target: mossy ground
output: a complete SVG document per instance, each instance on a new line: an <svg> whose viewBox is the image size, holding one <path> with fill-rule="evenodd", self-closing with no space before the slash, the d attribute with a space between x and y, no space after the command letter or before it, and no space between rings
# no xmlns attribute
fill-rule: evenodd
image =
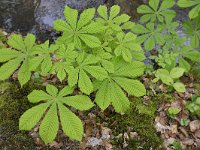
<svg viewBox="0 0 200 150"><path fill-rule="evenodd" d="M136 98L132 98L131 104L131 108L132 108L127 114L123 115L118 114L114 114L109 118L108 125L109 123L108 128L114 121L117 122L111 129L112 130L112 134L115 136L119 135L120 133L124 133L128 131L128 128L132 128L134 132L137 132L139 136L139 139L130 139L129 137L128 143L128 147L124 148L123 149L124 137L121 138L116 141L115 139L110 142L115 146L116 149L121 149L136 150L140 147L144 150L154 149L158 148L161 150L161 149L165 149L162 145L163 141L161 139L157 133L156 135L156 130L154 126L154 122L157 108L159 104L159 103L171 100L172 98L170 95L162 94L155 96L155 98L151 100L149 104L145 105L143 104L142 99Z"/></svg>
<svg viewBox="0 0 200 150"><path fill-rule="evenodd" d="M35 149L34 141L33 141L32 137L29 136L27 132L19 131L18 124L19 119L22 114L28 109L32 106L28 101L26 96L35 88L37 87L37 84L34 84L30 83L22 88L21 88L19 84L15 83L5 82L1 82L0 85L0 149L13 150L11 149L22 150L30 150Z"/></svg>

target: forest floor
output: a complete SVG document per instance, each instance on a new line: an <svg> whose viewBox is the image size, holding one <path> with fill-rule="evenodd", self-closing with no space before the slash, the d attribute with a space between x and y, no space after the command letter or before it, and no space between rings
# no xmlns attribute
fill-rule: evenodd
<svg viewBox="0 0 200 150"><path fill-rule="evenodd" d="M32 106L32 104L28 103L26 96L35 88L43 88L40 81L33 83L31 82L21 89L14 77L9 81L0 83L0 130L1 128L0 137L0 149L6 150L15 149L43 149L52 149L71 150L100 149L104 150L121 149L133 150L138 149L145 149L143 150L156 149L172 149L179 150L183 149L188 150L200 149L200 121L196 116L191 116L185 106L191 100L194 95L200 95L200 80L198 79L199 67L197 64L189 75L182 78L182 82L186 84L187 91L183 94L175 92L166 92L168 91L162 84L158 85L151 83L151 79L146 75L142 79L148 91L147 95L141 98L130 97L131 101L131 110L125 114L116 114L111 106L102 113L99 108L95 107L90 111L83 112L75 111L82 120L85 128L84 137L81 143L68 139L60 130L55 141L47 146L44 145L38 134L38 127L36 127L30 132L22 132L18 130L18 122L19 118L23 112ZM170 107L177 108L181 111L173 117L168 114L168 110ZM56 78L47 78L45 82L57 82Z"/></svg>

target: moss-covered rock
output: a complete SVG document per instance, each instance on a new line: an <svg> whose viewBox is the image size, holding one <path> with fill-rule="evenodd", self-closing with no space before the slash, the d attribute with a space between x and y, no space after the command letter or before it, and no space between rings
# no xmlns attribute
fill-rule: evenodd
<svg viewBox="0 0 200 150"><path fill-rule="evenodd" d="M6 82L2 82L1 84L0 82L0 149L5 149L9 150L13 149L20 150L26 150L35 149L35 147L33 139L29 136L27 132L19 131L18 124L19 119L22 114L33 105L28 102L26 95L27 96L34 88L39 87L35 84L29 83L29 84L22 88L21 88L19 84L15 83Z"/></svg>
<svg viewBox="0 0 200 150"><path fill-rule="evenodd" d="M154 125L155 116L157 108L160 102L168 101L171 100L171 96L165 95L166 94L161 94L156 96L155 97L155 98L150 101L147 105L143 104L142 99L138 98L133 98L131 102L131 108L132 108L127 114L123 115L117 114L113 114L110 118L108 122L109 122L109 126L115 122L117 122L114 127L110 127L112 128L112 133L116 136L120 134L120 133L124 133L128 131L128 128L132 128L134 132L138 132L139 138L137 139L130 139L126 142L128 142L128 147L125 149L132 150L138 149L138 147L142 147L142 149L146 150L159 148L160 149L164 149L162 145L162 141L158 134L156 132ZM118 140L114 139L111 141L113 145L115 145L116 149L123 149L124 137L123 137L119 139Z"/></svg>

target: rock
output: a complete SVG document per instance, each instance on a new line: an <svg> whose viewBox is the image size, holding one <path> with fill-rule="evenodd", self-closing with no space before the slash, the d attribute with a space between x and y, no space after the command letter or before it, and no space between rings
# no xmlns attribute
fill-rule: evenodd
<svg viewBox="0 0 200 150"><path fill-rule="evenodd" d="M193 120L195 121L191 121L189 125L190 127L191 132L195 132L195 131L200 129L200 120Z"/></svg>
<svg viewBox="0 0 200 150"><path fill-rule="evenodd" d="M39 7L35 10L35 14L36 22L39 23L40 26L47 27L51 27L53 26L53 22L54 20L64 18L63 11L64 11L64 7L67 5L75 9L77 9L80 11L81 11L87 8L94 7L98 7L99 5L104 4L105 0L55 0L41 0Z"/></svg>
<svg viewBox="0 0 200 150"><path fill-rule="evenodd" d="M95 146L102 145L103 142L102 139L94 138L96 137L93 137L89 138L86 145L94 147Z"/></svg>
<svg viewBox="0 0 200 150"><path fill-rule="evenodd" d="M102 127L102 139L109 139L110 137L111 129L110 129L106 127Z"/></svg>
<svg viewBox="0 0 200 150"><path fill-rule="evenodd" d="M130 138L133 139L137 138L138 137L138 133L136 132L130 132Z"/></svg>
<svg viewBox="0 0 200 150"><path fill-rule="evenodd" d="M198 138L200 138L200 130L196 130L198 131L195 131L195 136Z"/></svg>
<svg viewBox="0 0 200 150"><path fill-rule="evenodd" d="M0 27L2 27L5 29L9 32L15 31L25 33L23 32L27 32L32 29L33 26L35 25L34 12L35 9L39 3L39 0L10 0L12 1L6 0L1 0L0 3Z"/></svg>

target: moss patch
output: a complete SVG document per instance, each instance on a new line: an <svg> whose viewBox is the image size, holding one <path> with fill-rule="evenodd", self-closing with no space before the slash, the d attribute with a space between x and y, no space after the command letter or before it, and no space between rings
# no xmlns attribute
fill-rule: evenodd
<svg viewBox="0 0 200 150"><path fill-rule="evenodd" d="M128 131L128 128L132 128L133 132L137 132L139 136L139 139L132 139L128 140L128 147L125 148L129 150L139 149L138 148L138 147L142 147L142 149L146 150L159 148L160 149L164 149L162 145L162 141L159 135L158 136L154 127L154 123L156 111L159 104L159 103L171 100L171 96L165 95L166 94L162 94L155 96L155 98L150 101L147 105L143 104L142 100L138 98L132 98L131 104L131 108L132 108L127 114L123 115L118 114L114 114L110 116L108 128L111 124L112 133L116 136L122 133L122 134ZM110 142L114 145L115 145L116 149L123 149L124 137L122 137L116 141L115 139ZM116 122L116 124L112 126L113 122Z"/></svg>
<svg viewBox="0 0 200 150"><path fill-rule="evenodd" d="M15 83L3 82L1 83L0 84L0 133L0 149L22 149L24 150L35 149L35 147L33 139L29 136L27 132L19 131L18 128L18 122L20 117L23 113L24 112L31 107L33 105L29 103L26 97L33 89L38 87L38 84L34 84L30 83L22 88L21 88L19 84Z"/></svg>

